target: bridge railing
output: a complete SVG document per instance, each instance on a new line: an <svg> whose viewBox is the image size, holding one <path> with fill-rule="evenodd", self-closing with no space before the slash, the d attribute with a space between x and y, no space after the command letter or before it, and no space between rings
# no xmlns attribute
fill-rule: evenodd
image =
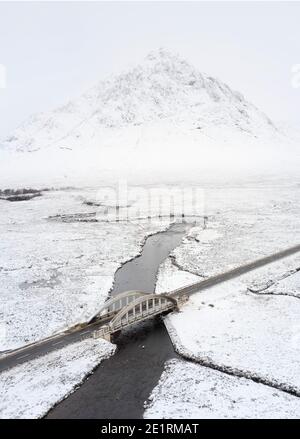
<svg viewBox="0 0 300 439"><path fill-rule="evenodd" d="M135 291L126 291L117 295L112 297L104 303L98 312L93 317L89 322L90 323L96 320L108 317L111 317L118 313L124 306L126 306L137 298L148 294L143 292L134 290Z"/></svg>
<svg viewBox="0 0 300 439"><path fill-rule="evenodd" d="M138 298L122 310L113 318L109 324L110 329L112 333L117 331L136 322L141 321L153 316L177 307L177 302L174 298L163 295L157 295L153 294L151 295L146 295Z"/></svg>

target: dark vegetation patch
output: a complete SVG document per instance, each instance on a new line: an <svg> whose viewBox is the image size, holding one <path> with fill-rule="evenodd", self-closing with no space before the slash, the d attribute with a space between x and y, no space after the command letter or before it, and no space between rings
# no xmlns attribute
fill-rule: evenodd
<svg viewBox="0 0 300 439"><path fill-rule="evenodd" d="M31 194L17 195L5 197L0 197L0 198L5 200L8 201L13 202L22 201L26 201L30 200L34 198L43 195L40 193L34 193L36 194Z"/></svg>
<svg viewBox="0 0 300 439"><path fill-rule="evenodd" d="M84 222L84 223L91 222L98 222L97 218L96 217L96 213L78 213L74 214L61 214L53 216L48 217L49 220L65 222L65 223Z"/></svg>
<svg viewBox="0 0 300 439"><path fill-rule="evenodd" d="M33 199L33 198L41 196L43 192L51 190L49 189L39 189L41 190L30 188L22 188L20 189L7 189L1 190L0 188L0 200L4 200L12 202L23 201L27 201Z"/></svg>
<svg viewBox="0 0 300 439"><path fill-rule="evenodd" d="M98 207L103 206L103 204L91 201L84 201L83 204L89 206L94 206Z"/></svg>

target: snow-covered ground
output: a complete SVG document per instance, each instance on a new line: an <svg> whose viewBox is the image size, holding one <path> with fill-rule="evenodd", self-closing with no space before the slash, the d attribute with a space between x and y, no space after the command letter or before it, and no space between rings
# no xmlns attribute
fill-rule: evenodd
<svg viewBox="0 0 300 439"><path fill-rule="evenodd" d="M120 128L107 128L97 140L89 138L72 149L62 149L54 145L50 147L31 152L26 151L22 152L11 149L0 149L0 188L6 188L30 186L36 187L99 186L106 182L113 182L122 176L131 182L150 183L164 181L176 182L181 181L211 181L217 184L226 180L240 181L249 177L258 179L263 175L270 177L291 175L298 176L299 146L286 138L276 137L269 139L251 136L240 130L235 126L200 130L194 127L192 122L164 119L156 121L146 122L141 125L132 125Z"/></svg>
<svg viewBox="0 0 300 439"><path fill-rule="evenodd" d="M91 318L105 301L113 283L115 271L126 261L138 255L147 236L164 228L166 224L153 221L142 224L107 222L94 222L102 216L97 214L97 207L84 204L86 200L97 198L97 189L88 190L71 190L47 192L29 201L10 202L0 199L0 279L1 289L0 293L1 303L0 315L1 329L0 351L14 348L48 336Z"/></svg>
<svg viewBox="0 0 300 439"><path fill-rule="evenodd" d="M299 323L300 303L294 297L260 296L249 294L245 291L247 285L240 281L231 281L221 286L217 286L190 299L190 303L183 309L182 313L166 318L166 324L172 339L178 351L188 358L194 359L205 365L218 368L219 370L261 381L277 388L293 392L300 396L300 379L299 368L300 348L299 341L300 327Z"/></svg>
<svg viewBox="0 0 300 439"><path fill-rule="evenodd" d="M148 401L144 415L146 419L156 418L189 419L225 418L230 419L243 418L268 419L277 418L300 418L300 399L296 397L247 379L234 377L215 370L185 361L177 360L168 361L159 383L154 389Z"/></svg>
<svg viewBox="0 0 300 439"><path fill-rule="evenodd" d="M63 399L74 390L99 363L113 354L115 350L115 346L101 339L94 340L90 339L85 341L79 342L19 366L13 368L1 373L0 378L0 419L14 418L15 419L26 418L39 418L44 416L52 407Z"/></svg>
<svg viewBox="0 0 300 439"><path fill-rule="evenodd" d="M224 184L217 187L204 187L204 214L207 218L205 231L201 228L192 230L190 236L181 247L174 251L175 260L182 268L201 276L208 277L236 267L293 246L300 243L300 195L299 178L290 181L264 182L262 177L261 183L254 182L247 184L240 183L236 185ZM265 270L273 270L272 265Z"/></svg>
<svg viewBox="0 0 300 439"><path fill-rule="evenodd" d="M46 191L42 196L23 202L0 201L5 208L1 210L1 282L5 287L1 291L5 307L1 309L6 335L2 342L2 349L8 349L51 334L91 317L104 301L112 284L115 271L121 263L138 254L146 236L165 227L166 223L144 222L105 222L98 205L97 189ZM224 371L232 375L230 383L224 385L222 396L225 402L219 412L216 400L222 398L213 394L206 396L216 411L196 409L198 398L200 407L203 398L195 388L192 404L194 416L241 416L250 394L259 400L258 405L268 417L297 416L297 404L293 406L294 396L287 404L287 409L278 412L276 403L271 401L270 387L281 398L287 398L281 389L298 394L300 390L299 373L299 303L298 299L300 256L294 255L193 296L181 312L167 317L165 321L176 349L185 357L219 370L217 380L229 380ZM279 185L253 183L236 187L227 183L220 187L208 185L203 188L205 204L200 213L207 217L205 223L191 229L184 241L161 266L157 284L157 292L171 290L227 270L298 243L299 231L299 186L297 182L282 181ZM3 416L19 416L19 407L23 406L28 410L23 416L40 416L83 378L77 374L67 388L58 384L53 392L51 380L44 383L47 393L55 395L44 411L30 411L41 394L38 386L29 402L12 405L10 414L3 406ZM182 384L177 405L173 405L174 412L166 411L161 394L154 391L153 405L147 410L145 416L184 416L190 406ZM26 364L0 375L8 395L17 395L21 388L19 376L31 390L31 367ZM177 368L167 366L169 392L166 396L178 393ZM230 394L235 381L241 388L241 407L230 410L235 400ZM60 367L68 356L62 351L57 351ZM193 375L196 369L190 370L190 364L183 361L180 368L188 368L186 374ZM88 374L96 364L91 360L83 370ZM249 380L249 386L238 380L237 374ZM256 417L254 402L248 416ZM48 356L37 360L45 365L50 360ZM262 395L266 391L268 402L263 406ZM257 387L253 380L265 383ZM5 380L14 375L16 380ZM199 369L202 377L204 369Z"/></svg>
<svg viewBox="0 0 300 439"><path fill-rule="evenodd" d="M297 267L277 276L273 279L268 279L268 281L262 282L255 282L249 287L249 291L259 294L264 295L275 295L292 296L300 298L300 267L296 263Z"/></svg>
<svg viewBox="0 0 300 439"><path fill-rule="evenodd" d="M263 411L267 417L300 416L298 399L291 399L295 404L290 412L281 411L272 400L272 387L300 397L300 304L299 300L300 282L299 273L300 253L293 255L193 295L180 313L173 313L165 318L165 323L178 352L184 356L212 369L230 374L235 380L237 376L249 378L248 394L254 398L257 392L253 387L253 381L263 383L270 398L266 399ZM212 190L207 192L207 225L205 230L193 228L185 240L161 266L157 284L157 292L167 291L226 271L262 257L296 245L300 243L299 195L299 184L291 182L289 186L282 184L272 188L252 187ZM213 416L212 412L196 408L198 395L201 407L204 396L199 395L199 386L196 379L197 374L202 374L200 366L179 364L168 368L161 385L154 393L154 402L146 416L155 416L157 410L175 417L188 412L190 399L195 416ZM205 400L209 406L216 406L216 414L222 417L243 416L243 399L239 410L231 412L230 399L224 388L226 406L220 412L213 393L208 393ZM176 384L180 368L191 377L195 375L189 386L180 389L181 380ZM166 395L165 408L163 395L165 384L171 394L179 392L178 404L174 404L174 412ZM257 416L250 403L248 417ZM178 409L180 400L182 412ZM225 374L224 383L229 378Z"/></svg>

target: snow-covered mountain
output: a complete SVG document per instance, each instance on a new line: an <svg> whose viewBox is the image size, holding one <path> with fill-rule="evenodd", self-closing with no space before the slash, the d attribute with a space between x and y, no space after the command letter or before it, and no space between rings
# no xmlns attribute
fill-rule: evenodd
<svg viewBox="0 0 300 439"><path fill-rule="evenodd" d="M7 154L12 171L2 157L0 163L1 181L11 181L11 175L18 175L19 179L48 183L55 181L59 184L76 184L79 180L84 183L93 176L119 175L121 171L127 175L137 175L139 170L143 176L146 170L152 175L154 171L160 174L173 173L177 176L189 175L192 167L195 175L209 173L232 173L232 166L240 172L244 172L244 168L256 170L266 163L270 168L270 158L279 157L280 145L285 143L286 136L275 126L269 118L241 95L222 82L198 71L185 60L165 50L161 49L149 54L141 64L126 73L101 81L81 96L51 112L34 115L1 143L2 156ZM284 161L280 157L277 161L281 169Z"/></svg>
<svg viewBox="0 0 300 439"><path fill-rule="evenodd" d="M35 150L53 145L65 147L87 146L92 142L101 147L103 129L136 126L155 121L170 119L178 123L187 122L191 128L204 129L213 126L222 126L233 127L257 137L265 133L274 133L275 128L270 119L251 104L239 93L232 90L225 84L218 80L201 73L183 59L164 50L159 50L148 55L142 64L126 73L101 82L80 97L51 112L34 115L4 141L4 146L18 150Z"/></svg>

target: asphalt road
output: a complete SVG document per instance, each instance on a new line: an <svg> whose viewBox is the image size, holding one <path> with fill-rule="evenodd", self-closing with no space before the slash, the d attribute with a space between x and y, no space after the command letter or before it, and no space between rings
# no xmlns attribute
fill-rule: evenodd
<svg viewBox="0 0 300 439"><path fill-rule="evenodd" d="M89 338L94 330L98 329L110 319L105 320L107 321L96 322L72 331L67 331L58 335L48 338L37 343L29 345L6 354L0 359L0 372L12 367L19 365L50 352L61 348L72 343ZM248 272L258 268L294 254L300 251L300 245L298 245L287 249L236 268L224 273L212 277L208 279L173 291L170 295L177 296L183 294L190 295L218 284L237 277Z"/></svg>
<svg viewBox="0 0 300 439"><path fill-rule="evenodd" d="M172 296L176 296L182 294L190 295L218 284L232 279L240 276L255 269L259 268L276 261L292 255L300 251L300 244L295 246L273 254L269 256L258 259L250 263L238 267L231 270L217 275L209 278L203 281L200 281L191 285L175 290L171 293Z"/></svg>
<svg viewBox="0 0 300 439"><path fill-rule="evenodd" d="M106 322L102 320L101 323L97 322L73 331L67 331L52 337L50 337L41 341L12 351L4 355L0 360L0 372L10 368L16 366L53 351L59 349L72 343L80 341L91 337L92 332L101 327Z"/></svg>

